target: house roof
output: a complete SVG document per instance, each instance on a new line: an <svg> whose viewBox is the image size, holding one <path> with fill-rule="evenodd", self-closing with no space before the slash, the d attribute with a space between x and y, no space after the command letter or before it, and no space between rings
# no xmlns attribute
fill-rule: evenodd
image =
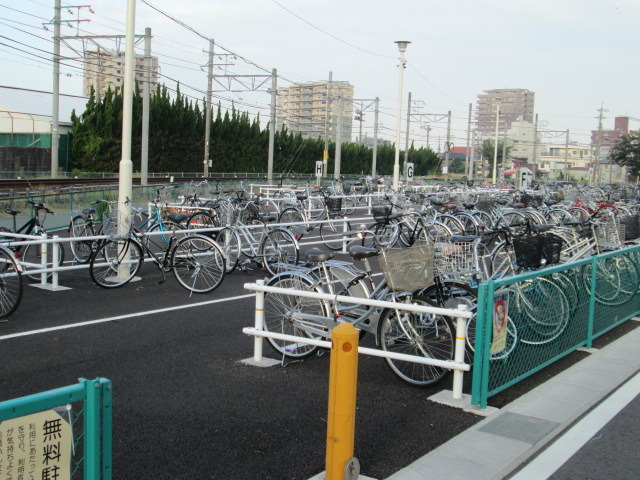
<svg viewBox="0 0 640 480"><path fill-rule="evenodd" d="M0 86L0 104L3 110L18 113L40 117L51 122L53 107L53 94L49 92L23 89L15 87ZM88 98L84 97L60 94L59 99L59 122L62 124L71 124L71 112L75 109L78 116L85 110Z"/></svg>

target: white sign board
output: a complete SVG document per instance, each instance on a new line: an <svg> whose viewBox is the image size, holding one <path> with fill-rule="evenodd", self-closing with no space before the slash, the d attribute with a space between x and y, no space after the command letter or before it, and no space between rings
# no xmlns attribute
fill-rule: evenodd
<svg viewBox="0 0 640 480"><path fill-rule="evenodd" d="M406 169L407 175L407 182L411 182L413 180L414 176L414 163L407 163L407 171Z"/></svg>
<svg viewBox="0 0 640 480"><path fill-rule="evenodd" d="M323 171L323 162L321 161L316 161L315 172L315 176L318 177L322 177Z"/></svg>
<svg viewBox="0 0 640 480"><path fill-rule="evenodd" d="M0 478L12 479L25 478L67 480L71 478L72 429L69 423L54 410L49 410L0 422Z"/></svg>

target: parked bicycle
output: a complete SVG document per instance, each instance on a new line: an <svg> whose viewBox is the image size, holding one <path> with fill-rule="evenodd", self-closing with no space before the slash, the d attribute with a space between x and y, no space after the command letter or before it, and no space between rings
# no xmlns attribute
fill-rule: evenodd
<svg viewBox="0 0 640 480"><path fill-rule="evenodd" d="M43 226L47 214L54 215L54 212L48 208L45 204L28 201L34 213L19 229L16 225L16 216L20 214L20 210L6 208L4 211L12 216L13 224L13 229L11 230L5 227L0 227L0 237L3 232L15 233L27 235L42 235L45 231ZM6 244L14 253L15 258L23 264L27 264L30 267L25 269L25 275L32 280L40 280L42 274L30 274L28 269L42 268L42 251L41 246L36 244L12 246L11 242L14 238L5 237L4 240ZM64 248L58 248L58 260L55 266L61 266L64 261ZM47 258L47 268L53 268L54 264L49 248L49 252ZM47 234L47 240L53 237L49 234ZM52 273L48 273L47 278L51 277Z"/></svg>
<svg viewBox="0 0 640 480"><path fill-rule="evenodd" d="M177 228L171 229L168 245L154 241L153 237L137 229L132 222L132 215L124 209L124 211L106 218L104 224L104 233L111 238L100 246L92 256L90 263L90 274L93 281L102 288L115 288L126 284L134 278L147 255L162 273L162 283L166 280L165 273L172 272L176 279L185 289L197 293L209 293L216 289L223 281L226 271L223 251L211 238L198 234L189 234L177 239ZM128 199L125 207L130 206Z"/></svg>

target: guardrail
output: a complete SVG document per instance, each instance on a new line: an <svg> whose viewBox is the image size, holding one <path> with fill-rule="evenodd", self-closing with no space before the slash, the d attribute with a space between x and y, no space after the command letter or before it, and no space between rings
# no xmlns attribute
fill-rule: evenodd
<svg viewBox="0 0 640 480"><path fill-rule="evenodd" d="M594 339L630 319L640 315L640 244L575 262L481 284L479 289L472 394L472 404L486 409L488 398L504 390L582 347L591 348ZM507 309L509 344L507 350L491 354L494 319L494 309L499 301L508 297Z"/></svg>
<svg viewBox="0 0 640 480"><path fill-rule="evenodd" d="M460 305L458 309L450 309L393 302L349 296L336 295L266 286L262 280L256 283L248 283L244 285L245 289L256 292L255 326L243 328L243 333L255 336L254 349L254 360L257 364L262 361L262 338L266 337L306 344L319 346L323 348L331 348L331 342L327 341L281 334L264 330L264 293L276 293L300 297L317 299L334 302L369 305L381 308L389 308L407 311L430 313L456 318L456 336L454 360L441 360L361 347L358 349L361 354L395 359L403 361L431 365L442 368L453 370L453 399L462 399L463 372L470 370L470 365L464 363L466 326L466 320L474 315L466 310L466 305Z"/></svg>

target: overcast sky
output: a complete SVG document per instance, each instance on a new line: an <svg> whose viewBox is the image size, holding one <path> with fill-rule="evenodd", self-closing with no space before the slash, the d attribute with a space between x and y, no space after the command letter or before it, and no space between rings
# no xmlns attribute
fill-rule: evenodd
<svg viewBox="0 0 640 480"><path fill-rule="evenodd" d="M382 138L394 140L399 77L397 40L412 41L406 53L407 67L404 76L403 116L409 91L423 113L441 114L453 111L453 143L458 146L466 145L468 108L485 89L522 88L536 92L535 110L539 117L541 130L570 131L570 140L588 145L591 129L597 129L598 108L605 106L604 129L613 128L614 116L629 116L640 119L640 65L638 61L640 4L637 0L456 0L447 2L431 0L197 0L184 1L148 0L157 10L138 0L136 8L136 31L141 34L150 26L153 35L152 50L159 58L163 82L172 89L179 79L182 92L200 101L206 88L207 37L216 40L216 53L235 53L238 57L216 57L215 62L221 65L215 74L264 74L278 68L278 87L300 82L327 80L330 71L334 80L349 81L355 88L355 99L381 98ZM51 63L52 27L44 31L42 24L53 20L53 0L0 0L0 85L52 91ZM62 35L124 35L127 0L96 0L89 2L93 10L63 9L62 19L90 19L63 27ZM268 119L270 97L266 91L235 93L217 92L225 108L233 100L240 103L239 109L260 113L263 123ZM82 96L81 64L69 59L62 68L61 93ZM431 146L436 149L446 136L446 120L431 125ZM417 144L424 144L426 132L414 119L410 134ZM21 98L0 88L0 107ZM365 134L372 136L373 108L365 111ZM67 44L82 52L82 41L73 39ZM100 40L101 47L116 48L114 40ZM62 54L73 58L77 54L65 47ZM631 128L640 129L640 120L631 120Z"/></svg>

